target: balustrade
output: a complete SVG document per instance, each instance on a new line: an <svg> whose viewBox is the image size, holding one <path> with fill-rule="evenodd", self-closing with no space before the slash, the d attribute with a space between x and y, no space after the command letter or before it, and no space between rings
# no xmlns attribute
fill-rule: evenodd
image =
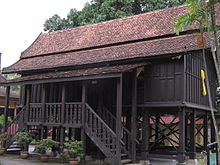
<svg viewBox="0 0 220 165"><path fill-rule="evenodd" d="M65 108L64 112L62 112L62 103L46 103L45 106L45 111L43 112L44 107L43 109L44 104L40 103L30 103L29 105L28 122L31 123L39 123L56 124L82 124L82 103L74 102L72 103L65 103ZM64 114L64 122L62 123L61 116L62 118L62 113L65 113Z"/></svg>

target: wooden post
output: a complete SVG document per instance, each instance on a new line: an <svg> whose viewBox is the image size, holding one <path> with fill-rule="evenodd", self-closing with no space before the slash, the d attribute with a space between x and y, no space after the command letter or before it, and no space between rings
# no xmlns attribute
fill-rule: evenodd
<svg viewBox="0 0 220 165"><path fill-rule="evenodd" d="M149 121L149 111L144 110L143 115L142 133L142 141L141 143L142 147L142 151L141 155L143 160L148 160L149 156L149 133L150 135L149 124L150 124Z"/></svg>
<svg viewBox="0 0 220 165"><path fill-rule="evenodd" d="M44 119L46 115L45 116L46 104L46 89L45 84L42 84L42 96L41 94L42 101L41 99L42 105L41 118L41 122L44 123L45 121L45 119Z"/></svg>
<svg viewBox="0 0 220 165"><path fill-rule="evenodd" d="M22 108L25 104L25 97L26 87L27 86L23 85L21 87L21 93L20 97L21 95L20 103L22 106Z"/></svg>
<svg viewBox="0 0 220 165"><path fill-rule="evenodd" d="M7 130L8 116L9 101L10 95L10 86L7 86L6 89L5 101L4 114L4 121L3 128L3 132L6 132Z"/></svg>
<svg viewBox="0 0 220 165"><path fill-rule="evenodd" d="M131 122L131 154L132 162L136 162L136 142L137 126L136 120L137 112L137 84L136 71L137 70L133 71L132 80L132 93L131 91L132 99L132 105Z"/></svg>
<svg viewBox="0 0 220 165"><path fill-rule="evenodd" d="M207 153L207 157L208 159L207 158L208 162L207 160L208 164L210 163L209 160L209 150L207 146L208 144L208 116L209 118L208 113L205 113L204 118L204 129L203 127L204 131L204 139L203 137L204 142L203 142L204 144L203 148L204 146L204 151L205 149Z"/></svg>
<svg viewBox="0 0 220 165"><path fill-rule="evenodd" d="M32 86L28 85L26 87L27 92L26 93L26 108L24 114L24 121L26 124L29 120L29 112L30 104L29 106L30 102L30 97L31 91L31 87Z"/></svg>
<svg viewBox="0 0 220 165"><path fill-rule="evenodd" d="M178 161L177 165L184 165L186 164L185 159L185 137L186 139L185 134L185 108L181 108L178 113L179 119L179 143L178 154L178 158L177 156Z"/></svg>
<svg viewBox="0 0 220 165"><path fill-rule="evenodd" d="M117 100L116 107L117 105L116 110L117 108L116 117L116 137L117 135L116 142L116 152L117 158L116 163L117 165L121 164L121 143L120 143L122 131L122 124L121 120L122 114L122 74L121 77L117 79Z"/></svg>
<svg viewBox="0 0 220 165"><path fill-rule="evenodd" d="M65 114L65 107L66 93L65 83L63 83L62 86L62 94L61 99L62 97L61 102L62 102L61 117L61 124L65 124L64 123L65 118L64 120ZM60 139L61 145L62 147L64 140L64 135L65 137L64 133L65 127L64 129L63 125L61 125Z"/></svg>
<svg viewBox="0 0 220 165"><path fill-rule="evenodd" d="M195 109L193 109L190 117L190 153L189 158L192 159L196 159L196 154L195 139L196 122L195 124L196 117L196 114Z"/></svg>
<svg viewBox="0 0 220 165"><path fill-rule="evenodd" d="M86 113L85 115L86 108L87 98L87 82L82 82L82 122L83 126L81 130L81 139L83 143L83 152L85 156L86 152L86 141L85 126L85 121L86 123L85 118Z"/></svg>

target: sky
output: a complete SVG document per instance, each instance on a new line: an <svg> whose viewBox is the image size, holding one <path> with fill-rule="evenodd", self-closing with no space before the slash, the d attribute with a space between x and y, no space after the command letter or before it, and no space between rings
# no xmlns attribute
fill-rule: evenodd
<svg viewBox="0 0 220 165"><path fill-rule="evenodd" d="M1 0L0 3L0 52L2 53L1 68L7 67L18 61L20 56L21 52L28 48L34 41L41 32L43 32L43 25L45 20L56 14L60 15L62 17L66 17L67 13L73 8L76 8L77 10L81 10L86 2L91 0Z"/></svg>

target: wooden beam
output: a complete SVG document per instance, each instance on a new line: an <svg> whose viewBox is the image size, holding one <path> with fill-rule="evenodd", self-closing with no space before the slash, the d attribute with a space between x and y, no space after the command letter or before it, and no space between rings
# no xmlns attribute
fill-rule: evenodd
<svg viewBox="0 0 220 165"><path fill-rule="evenodd" d="M117 101L116 106L117 104L116 110L117 108L116 117L116 137L117 135L116 142L116 153L117 157L116 164L119 165L121 162L121 143L120 143L122 131L122 124L121 120L122 114L122 76L119 78L117 78Z"/></svg>
<svg viewBox="0 0 220 165"><path fill-rule="evenodd" d="M134 70L132 74L132 93L131 91L132 99L132 104L131 121L131 156L133 164L135 161L136 163L136 142L137 126L137 120L136 122L137 114L137 85L136 70Z"/></svg>
<svg viewBox="0 0 220 165"><path fill-rule="evenodd" d="M186 139L185 134L185 108L180 108L179 113L178 111L179 121L179 143L178 154L177 158L178 162L177 165L184 165L186 164L185 159L186 155L185 154L185 137Z"/></svg>
<svg viewBox="0 0 220 165"><path fill-rule="evenodd" d="M7 86L6 89L5 101L4 114L4 120L3 129L5 133L7 130L8 116L9 101L10 95L10 86Z"/></svg>
<svg viewBox="0 0 220 165"><path fill-rule="evenodd" d="M82 76L78 77L62 78L59 79L55 78L51 79L37 80L29 80L18 82L13 82L5 84L4 84L5 86L16 85L34 84L49 83L61 82L74 81L83 81L87 80L102 79L113 78L117 78L121 76L121 73L114 73L110 74L102 75L98 75Z"/></svg>

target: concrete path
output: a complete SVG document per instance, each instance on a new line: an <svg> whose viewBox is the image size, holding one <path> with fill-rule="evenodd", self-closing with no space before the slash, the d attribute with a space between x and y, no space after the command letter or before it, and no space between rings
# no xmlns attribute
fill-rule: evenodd
<svg viewBox="0 0 220 165"><path fill-rule="evenodd" d="M69 165L69 163L64 163L56 162L52 160L48 161L50 162L44 163L46 162L42 162L36 157L32 157L26 160L19 158L19 155L5 154L7 155L0 156L0 165L41 165L39 164L46 165ZM151 161L151 164L154 165L176 165L177 162L176 161L170 162L171 161L167 162L155 161ZM189 162L185 165L195 165L195 163L191 162ZM141 165L139 164L129 164L132 165ZM95 164L97 165L96 162Z"/></svg>
<svg viewBox="0 0 220 165"><path fill-rule="evenodd" d="M53 162L51 161L46 163L42 162L39 160L36 159L38 158L30 158L27 160L26 160L19 158L19 155L10 155L12 154L8 155L0 156L0 165L37 165L41 164L46 165L68 165L68 163Z"/></svg>

